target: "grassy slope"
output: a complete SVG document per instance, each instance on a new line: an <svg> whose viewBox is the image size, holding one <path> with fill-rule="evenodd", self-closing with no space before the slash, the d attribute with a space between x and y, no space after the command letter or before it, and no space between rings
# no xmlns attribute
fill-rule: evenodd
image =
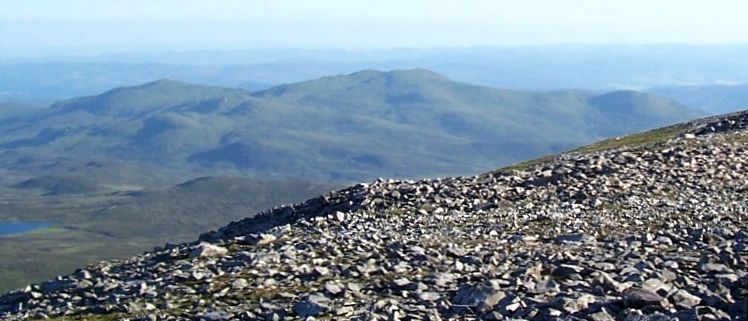
<svg viewBox="0 0 748 321"><path fill-rule="evenodd" d="M579 153L584 154L626 147L636 147L663 142L676 137L684 132L685 124L677 124L669 126L635 134L603 140L592 144L587 145L565 152L566 153ZM525 170L536 165L540 165L553 160L560 155L547 155L542 157L517 163L492 172L508 172Z"/></svg>

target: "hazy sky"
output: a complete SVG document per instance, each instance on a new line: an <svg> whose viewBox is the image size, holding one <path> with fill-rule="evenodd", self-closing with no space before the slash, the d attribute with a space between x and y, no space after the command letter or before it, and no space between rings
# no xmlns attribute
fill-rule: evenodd
<svg viewBox="0 0 748 321"><path fill-rule="evenodd" d="M53 48L59 50L116 51L210 49L236 49L258 47L361 48L547 44L552 43L748 43L748 0L510 0L461 0L457 1L435 0L303 0L215 0L211 1L175 0L0 0L0 51L20 54Z"/></svg>

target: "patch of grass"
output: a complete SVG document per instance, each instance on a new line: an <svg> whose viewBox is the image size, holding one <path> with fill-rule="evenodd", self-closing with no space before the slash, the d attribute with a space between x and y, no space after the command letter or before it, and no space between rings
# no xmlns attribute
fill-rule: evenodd
<svg viewBox="0 0 748 321"><path fill-rule="evenodd" d="M588 145L559 154L548 155L538 158L514 164L483 175L491 175L501 173L510 173L513 171L523 171L535 166L550 162L560 155L569 153L582 154L588 154L597 152L625 147L637 147L654 143L663 142L676 137L683 132L683 125L675 125L632 135L604 140L593 144Z"/></svg>
<svg viewBox="0 0 748 321"><path fill-rule="evenodd" d="M99 315L75 316L70 316L60 317L47 319L45 320L58 321L77 321L81 320L92 321L111 321L120 320L129 316L118 313L117 314Z"/></svg>
<svg viewBox="0 0 748 321"><path fill-rule="evenodd" d="M4 259L0 260L0 290L5 291L21 287L26 284L35 283L62 274L72 273L75 269L100 260L128 257L151 247L153 241L148 239L120 239L80 230L72 230L56 233L32 233L3 239L0 243L0 256Z"/></svg>
<svg viewBox="0 0 748 321"><path fill-rule="evenodd" d="M32 236L37 235L51 234L64 232L68 230L67 229L58 227L45 227L47 228L43 228L24 233L21 235L28 235Z"/></svg>
<svg viewBox="0 0 748 321"><path fill-rule="evenodd" d="M740 133L741 134L725 135L723 136L726 141L726 142L740 144L744 144L748 143L748 134Z"/></svg>
<svg viewBox="0 0 748 321"><path fill-rule="evenodd" d="M607 150L615 149L625 147L637 147L649 144L663 142L676 137L683 132L683 125L673 125L675 126L666 127L645 132L622 137L605 140L570 151L570 153L579 153L584 154Z"/></svg>
<svg viewBox="0 0 748 321"><path fill-rule="evenodd" d="M500 169L494 172L509 173L513 171L521 171L526 170L531 167L535 165L543 164L544 163L549 162L556 158L559 155L553 154L555 155L548 155L535 159L514 164Z"/></svg>

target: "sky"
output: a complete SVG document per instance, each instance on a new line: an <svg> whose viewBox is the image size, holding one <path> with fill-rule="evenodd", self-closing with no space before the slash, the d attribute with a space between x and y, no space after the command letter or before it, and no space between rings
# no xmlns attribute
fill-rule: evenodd
<svg viewBox="0 0 748 321"><path fill-rule="evenodd" d="M0 0L0 48L5 54L60 53L89 53L129 51L275 48L298 48L375 49L401 47L438 47L505 46L571 43L682 43L693 44L748 43L748 1L742 0L521 0L461 0L457 1L435 0L316 0L312 1L268 0L214 0L210 1L176 0Z"/></svg>

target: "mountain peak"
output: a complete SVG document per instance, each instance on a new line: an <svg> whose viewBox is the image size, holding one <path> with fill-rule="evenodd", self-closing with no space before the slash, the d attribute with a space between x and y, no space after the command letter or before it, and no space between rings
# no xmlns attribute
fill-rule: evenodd
<svg viewBox="0 0 748 321"><path fill-rule="evenodd" d="M167 108L186 103L191 103L214 99L222 99L232 97L247 97L249 93L241 89L204 86L168 79L160 79L140 85L116 88L99 95L72 99L55 104L54 107L59 110L72 111L85 111L96 114L104 114L124 116L132 116L147 111L151 111L157 108Z"/></svg>
<svg viewBox="0 0 748 321"><path fill-rule="evenodd" d="M371 69L366 69L349 74L324 77L312 80L277 86L255 94L259 96L277 96L301 98L306 97L315 97L328 95L343 96L350 96L349 98L361 97L361 95L369 96L373 95L386 96L385 92L391 92L446 85L453 82L447 77L425 69L414 69L383 71Z"/></svg>
<svg viewBox="0 0 748 321"><path fill-rule="evenodd" d="M638 91L622 90L603 94L590 98L590 105L610 111L621 113L630 113L635 111L651 113L667 113L677 111L684 111L690 113L695 117L701 115L701 113L684 106L669 98Z"/></svg>
<svg viewBox="0 0 748 321"><path fill-rule="evenodd" d="M426 69L418 68L412 69L399 69L387 71L381 71L373 69L366 69L352 73L346 76L360 79L378 77L391 77L427 79L431 79L450 80L445 76L440 74Z"/></svg>
<svg viewBox="0 0 748 321"><path fill-rule="evenodd" d="M185 86L195 86L193 85L188 83L175 80L168 78L161 78L144 84L136 87L145 87L166 86L172 86L176 85Z"/></svg>

